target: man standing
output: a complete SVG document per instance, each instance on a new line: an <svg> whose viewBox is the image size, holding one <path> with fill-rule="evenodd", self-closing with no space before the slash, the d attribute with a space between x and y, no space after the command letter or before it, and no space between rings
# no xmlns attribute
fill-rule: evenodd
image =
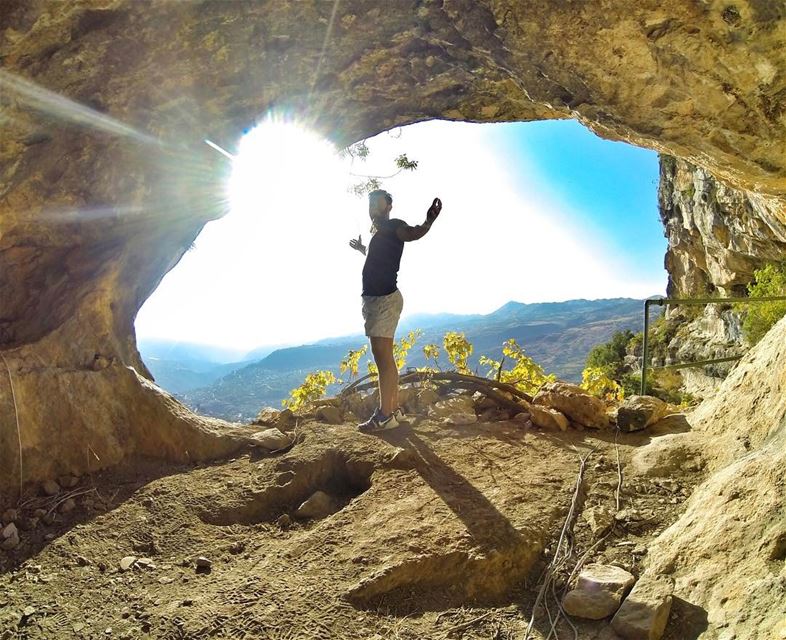
<svg viewBox="0 0 786 640"><path fill-rule="evenodd" d="M378 371L380 404L369 419L358 426L362 432L396 427L403 418L403 412L398 405L398 373L393 354L394 335L403 306L403 297L397 286L397 275L405 242L417 240L426 235L441 212L442 202L436 197L427 212L425 223L412 227L400 219L390 219L392 196L384 190L375 190L369 194L369 214L372 221L372 236L367 250L359 237L350 241L350 246L366 255L362 276L363 288L362 298L363 302L362 311L365 322L365 333L370 339L372 352Z"/></svg>

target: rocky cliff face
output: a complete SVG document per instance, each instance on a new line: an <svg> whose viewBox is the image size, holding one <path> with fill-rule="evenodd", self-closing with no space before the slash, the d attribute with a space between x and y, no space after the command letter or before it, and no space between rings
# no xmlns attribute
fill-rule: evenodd
<svg viewBox="0 0 786 640"><path fill-rule="evenodd" d="M746 284L753 282L753 272L769 262L781 262L786 256L786 210L783 203L763 198L759 195L734 188L714 177L704 169L681 159L662 155L660 165L659 208L669 245L665 261L669 277L667 293L669 297L705 297L712 294L723 298L746 294Z"/></svg>
<svg viewBox="0 0 786 640"><path fill-rule="evenodd" d="M782 204L732 187L719 180L700 167L672 156L661 156L658 194L659 208L669 245L664 263L669 274L667 297L734 297L747 295L746 286L754 280L754 271L771 262L776 263L786 258L786 215ZM696 361L741 355L748 347L741 333L741 314L727 305L709 305L705 307L670 309L666 318L681 325L654 363L661 364ZM698 369L683 369L681 373L686 390L703 397L712 393L731 368L732 364L720 364Z"/></svg>

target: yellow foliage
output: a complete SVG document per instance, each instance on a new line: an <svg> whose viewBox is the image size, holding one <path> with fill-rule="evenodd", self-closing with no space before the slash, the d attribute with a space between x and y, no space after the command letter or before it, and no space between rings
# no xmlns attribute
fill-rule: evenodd
<svg viewBox="0 0 786 640"><path fill-rule="evenodd" d="M555 381L557 377L552 374L546 375L542 367L533 361L525 352L522 346L517 343L515 339L511 339L503 343L503 360L499 362L483 355L479 360L481 365L489 367L488 378L497 378L502 382L511 384L528 394L534 395L544 383ZM513 363L513 367L508 370L503 369L504 359L510 359Z"/></svg>
<svg viewBox="0 0 786 640"><path fill-rule="evenodd" d="M468 360L473 351L473 346L466 338L464 333L454 332L447 332L443 339L443 346L450 362L459 373L470 374L467 364Z"/></svg>
<svg viewBox="0 0 786 640"><path fill-rule="evenodd" d="M350 380L358 375L359 359L367 353L368 347L369 346L365 345L361 348L356 350L350 350L345 358L340 362L340 373L350 372Z"/></svg>
<svg viewBox="0 0 786 640"><path fill-rule="evenodd" d="M408 353L418 339L423 335L423 331L419 329L411 331L404 337L402 337L398 343L394 343L393 348L394 359L396 363L396 366L399 371L405 366Z"/></svg>
<svg viewBox="0 0 786 640"><path fill-rule="evenodd" d="M335 376L331 371L323 370L307 374L303 384L291 391L289 398L284 400L281 404L295 412L307 403L321 398L325 393L327 386L337 381Z"/></svg>
<svg viewBox="0 0 786 640"><path fill-rule="evenodd" d="M624 389L614 380L610 376L611 371L610 367L597 366L599 367L586 367L582 374L582 380L581 387L586 390L590 394L608 401L622 401L624 398Z"/></svg>

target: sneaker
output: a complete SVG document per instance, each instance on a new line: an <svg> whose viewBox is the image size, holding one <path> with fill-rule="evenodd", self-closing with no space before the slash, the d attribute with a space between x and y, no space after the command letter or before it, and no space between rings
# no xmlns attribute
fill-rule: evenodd
<svg viewBox="0 0 786 640"><path fill-rule="evenodd" d="M384 416L378 408L377 408L368 420L358 425L358 430L362 432L370 432L394 428L400 425L396 416L396 412L394 412L389 416Z"/></svg>
<svg viewBox="0 0 786 640"><path fill-rule="evenodd" d="M372 414L369 419L357 425L358 430L362 432L367 432L372 431L378 429L378 415L380 411L379 407L377 407Z"/></svg>
<svg viewBox="0 0 786 640"><path fill-rule="evenodd" d="M399 407L393 411L392 415L396 420L399 425L409 424L410 420L407 417L402 408Z"/></svg>

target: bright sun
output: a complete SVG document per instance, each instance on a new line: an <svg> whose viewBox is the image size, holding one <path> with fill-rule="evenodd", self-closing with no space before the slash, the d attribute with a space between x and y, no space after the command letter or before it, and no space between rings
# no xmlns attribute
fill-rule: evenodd
<svg viewBox="0 0 786 640"><path fill-rule="evenodd" d="M233 215L264 216L263 226L270 230L270 225L276 225L276 219L293 214L304 215L313 210L330 194L339 194L346 190L346 172L335 148L329 142L295 123L277 119L271 117L253 129L242 139L230 182L230 198Z"/></svg>

